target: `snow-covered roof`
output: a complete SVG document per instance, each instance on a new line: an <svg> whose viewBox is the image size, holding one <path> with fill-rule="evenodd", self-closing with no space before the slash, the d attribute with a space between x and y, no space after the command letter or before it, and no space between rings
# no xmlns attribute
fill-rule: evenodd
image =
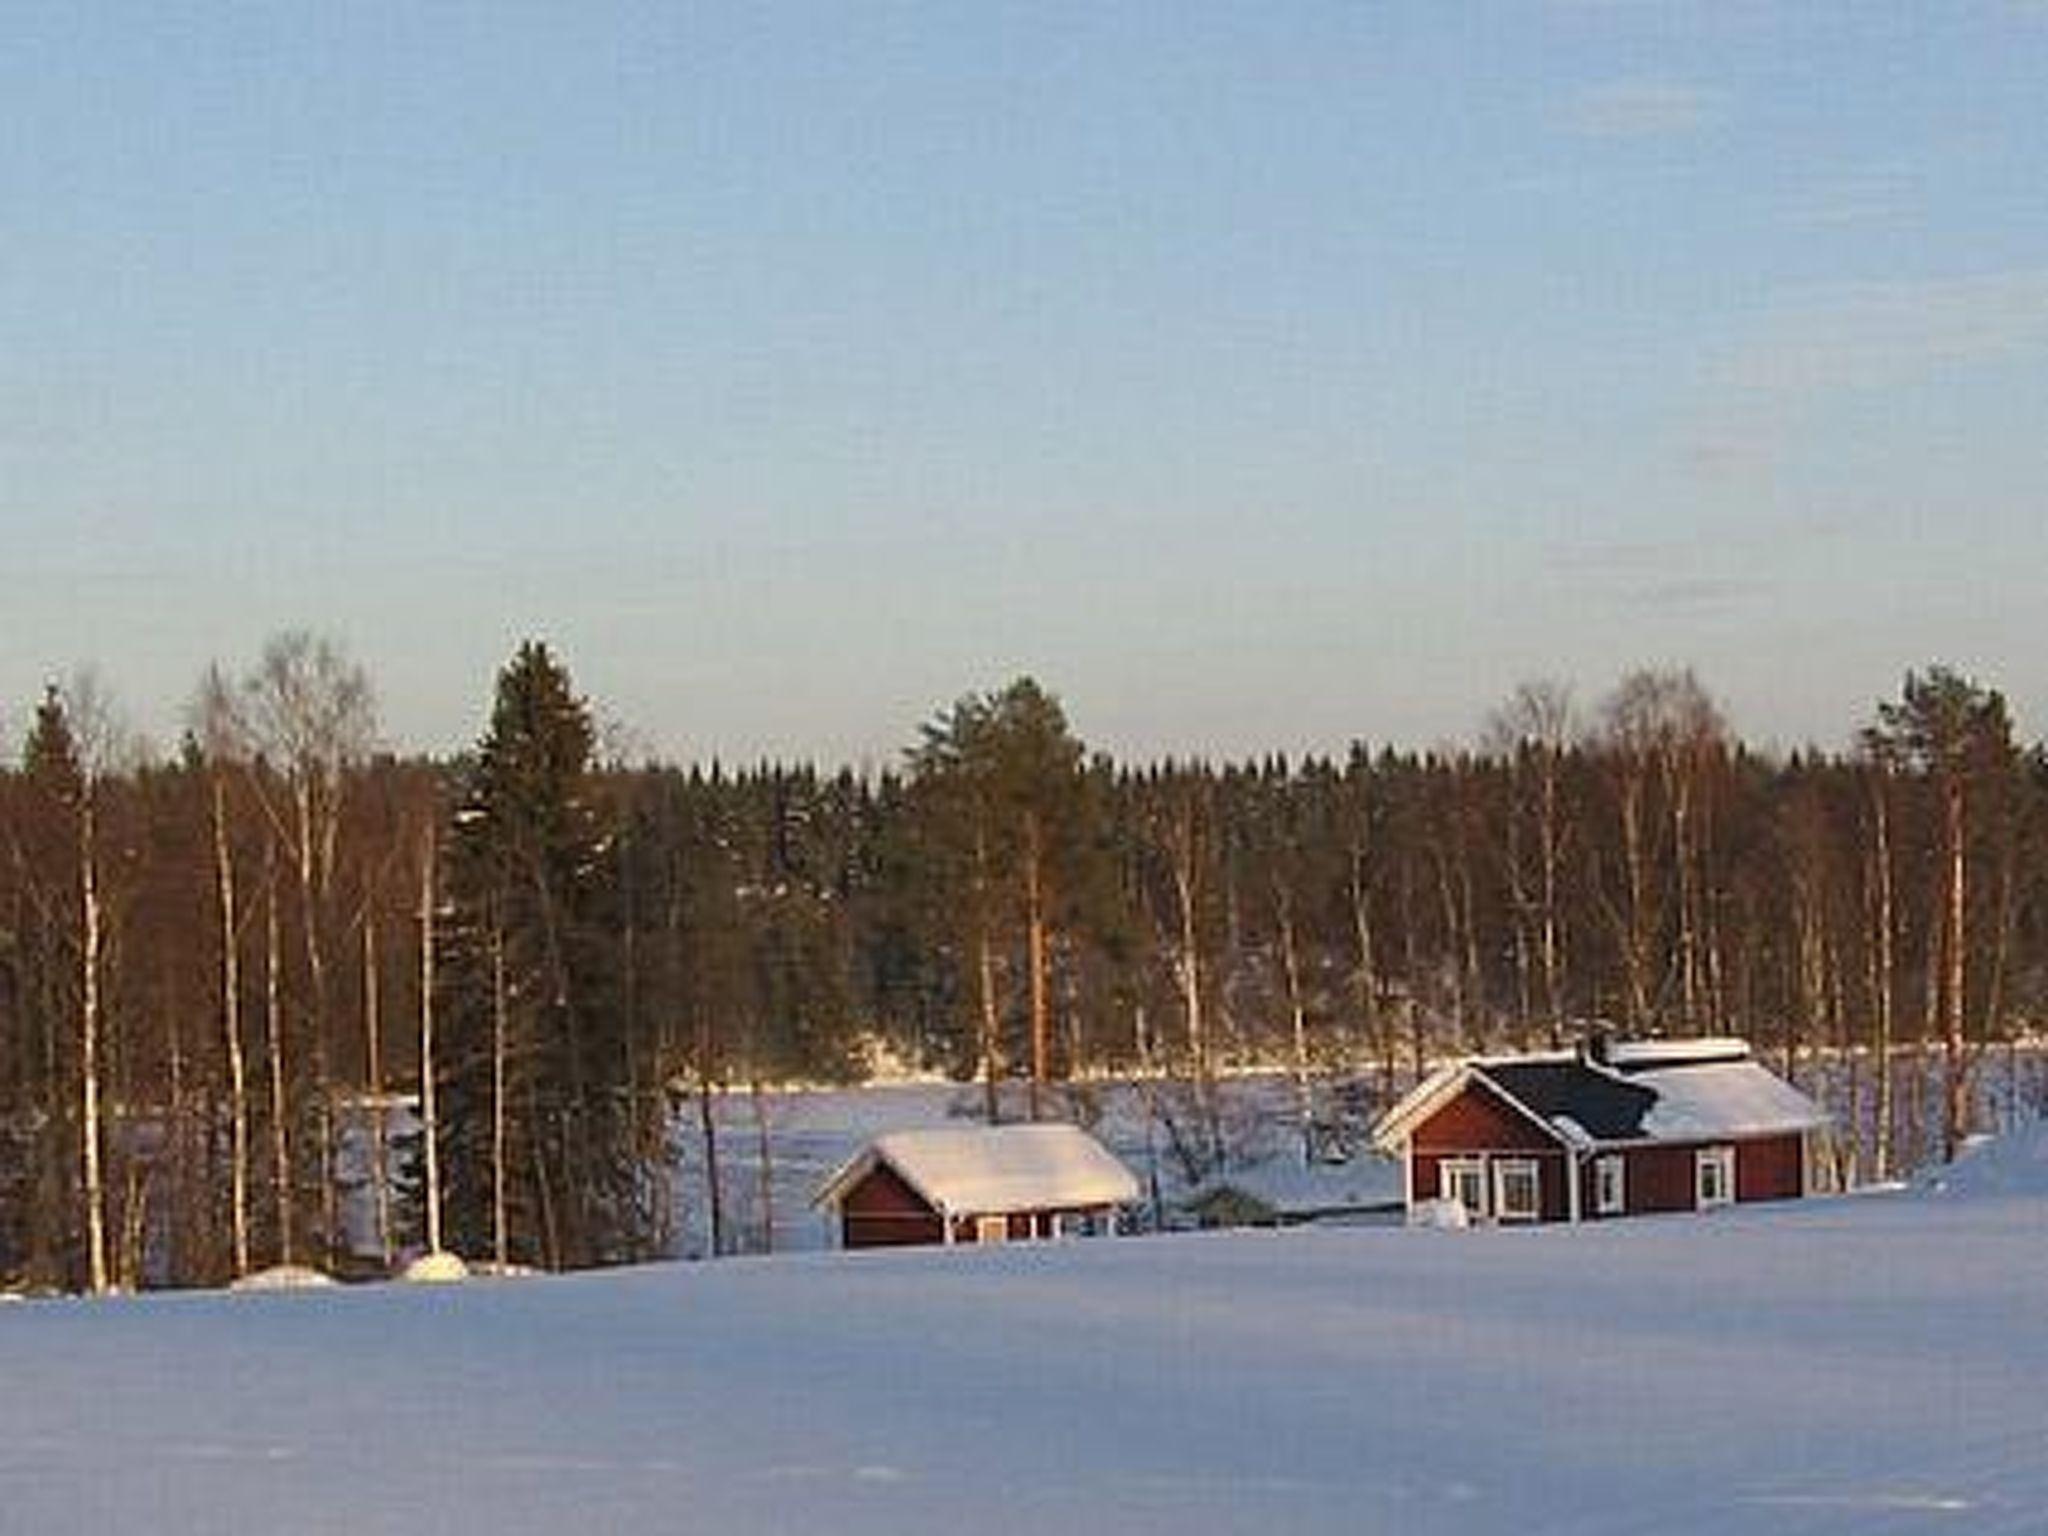
<svg viewBox="0 0 2048 1536"><path fill-rule="evenodd" d="M1304 1216L1401 1204L1404 1188L1402 1167L1396 1160L1368 1155L1339 1164L1321 1163L1305 1165L1295 1160L1276 1160L1214 1175L1191 1191L1183 1203L1191 1207L1230 1191L1248 1198L1279 1216Z"/></svg>
<svg viewBox="0 0 2048 1536"><path fill-rule="evenodd" d="M1737 1037L1698 1037L1685 1039L1616 1041L1606 1047L1606 1063L1628 1073L1660 1066L1746 1060L1751 1056L1748 1041Z"/></svg>
<svg viewBox="0 0 2048 1536"><path fill-rule="evenodd" d="M1642 1134L1651 1140L1684 1141L1778 1133L1815 1128L1827 1122L1825 1113L1811 1098L1757 1062L1743 1058L1629 1072L1629 1081L1651 1088L1658 1095L1642 1120Z"/></svg>
<svg viewBox="0 0 2048 1536"><path fill-rule="evenodd" d="M877 1138L826 1181L813 1203L832 1206L878 1163L887 1165L936 1210L950 1215L997 1214L1035 1210L1084 1208L1128 1203L1138 1199L1138 1183L1126 1167L1084 1130L1064 1122L990 1127L938 1127L891 1132Z"/></svg>

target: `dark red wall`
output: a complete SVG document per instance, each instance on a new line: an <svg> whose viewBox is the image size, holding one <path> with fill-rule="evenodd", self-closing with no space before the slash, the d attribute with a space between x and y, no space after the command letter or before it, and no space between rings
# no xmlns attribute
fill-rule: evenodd
<svg viewBox="0 0 2048 1536"><path fill-rule="evenodd" d="M847 1190L841 1201L842 1238L845 1248L851 1248L940 1243L945 1235L940 1217L889 1167L879 1164Z"/></svg>
<svg viewBox="0 0 2048 1536"><path fill-rule="evenodd" d="M1409 1169L1411 1201L1437 1198L1440 1161L1445 1158L1475 1155L1531 1156L1538 1164L1543 1221L1561 1221L1569 1218L1568 1160L1555 1139L1479 1081L1468 1081L1460 1091L1414 1128L1410 1140Z"/></svg>
<svg viewBox="0 0 2048 1536"><path fill-rule="evenodd" d="M1693 1210L1696 1202L1696 1149L1690 1145L1633 1148L1625 1152L1625 1196L1628 1215Z"/></svg>
<svg viewBox="0 0 2048 1536"><path fill-rule="evenodd" d="M1746 1202L1799 1197L1804 1191L1804 1150L1802 1136L1794 1134L1739 1143L1737 1151L1737 1199Z"/></svg>
<svg viewBox="0 0 2048 1536"><path fill-rule="evenodd" d="M1413 1129L1410 1144L1415 1148L1455 1152L1470 1151L1556 1151L1557 1140L1481 1083L1469 1080L1459 1093Z"/></svg>
<svg viewBox="0 0 2048 1536"><path fill-rule="evenodd" d="M1733 1145L1735 1153L1737 1201L1749 1202L1800 1197L1803 1193L1804 1151L1800 1135L1792 1134L1751 1140L1632 1148L1626 1150L1625 1195L1628 1215L1694 1210L1696 1203L1696 1153L1706 1146ZM1588 1219L1597 1219L1594 1172L1590 1158L1583 1171L1582 1212Z"/></svg>

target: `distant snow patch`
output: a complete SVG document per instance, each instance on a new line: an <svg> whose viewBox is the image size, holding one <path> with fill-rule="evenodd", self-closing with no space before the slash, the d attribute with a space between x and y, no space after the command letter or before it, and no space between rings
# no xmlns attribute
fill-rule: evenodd
<svg viewBox="0 0 2048 1536"><path fill-rule="evenodd" d="M421 1284L442 1284L459 1283L469 1277L470 1269L461 1257L451 1252L438 1250L420 1255L404 1267L399 1277L404 1283Z"/></svg>
<svg viewBox="0 0 2048 1536"><path fill-rule="evenodd" d="M337 1283L330 1277L315 1268L294 1264L280 1264L239 1277L231 1283L230 1290L237 1292L257 1292L290 1291L331 1287Z"/></svg>

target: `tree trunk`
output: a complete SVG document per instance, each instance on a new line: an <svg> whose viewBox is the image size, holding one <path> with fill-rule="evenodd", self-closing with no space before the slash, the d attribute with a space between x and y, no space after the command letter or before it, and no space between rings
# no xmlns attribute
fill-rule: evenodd
<svg viewBox="0 0 2048 1536"><path fill-rule="evenodd" d="M1001 1071L1000 1023L995 988L993 943L985 921L977 931L977 975L985 1119L989 1125L997 1125L1000 1120L999 1078Z"/></svg>
<svg viewBox="0 0 2048 1536"><path fill-rule="evenodd" d="M1026 814L1024 827L1025 837L1024 879L1025 885L1032 1063L1029 1090L1029 1119L1035 1122L1042 1118L1044 1090L1049 1080L1050 1032L1042 837L1037 816Z"/></svg>
<svg viewBox="0 0 2048 1536"><path fill-rule="evenodd" d="M250 1144L247 1068L241 1030L238 918L235 872L228 838L224 781L217 772L212 783L212 823L215 870L220 915L222 1027L229 1083L230 1141L230 1214L234 1275L248 1274L251 1261L249 1223Z"/></svg>
<svg viewBox="0 0 2048 1536"><path fill-rule="evenodd" d="M103 1023L101 1012L100 973L103 916L98 889L95 810L89 788L81 804L78 822L81 919L80 975L81 1110L82 1172L90 1288L94 1295L104 1295L111 1289L106 1228L107 1205L103 1166L100 1091L100 1057Z"/></svg>
<svg viewBox="0 0 2048 1536"><path fill-rule="evenodd" d="M1542 889L1539 949L1544 986L1546 1021L1553 1047L1562 1043L1564 1019L1561 976L1562 948L1557 889L1560 854L1558 819L1558 765L1553 754L1546 748L1543 754L1540 784L1540 817L1539 834Z"/></svg>
<svg viewBox="0 0 2048 1536"><path fill-rule="evenodd" d="M1632 767L1628 768L1621 792L1620 813L1629 908L1624 935L1624 971L1627 1024L1632 1031L1641 1031L1647 1024L1650 1010L1648 980L1648 884L1642 822L1643 784L1639 773Z"/></svg>
<svg viewBox="0 0 2048 1536"><path fill-rule="evenodd" d="M1313 1164L1317 1154L1313 1093L1306 1010L1301 978L1291 899L1283 886L1276 885L1277 926L1290 1016L1297 1111L1301 1129L1301 1149L1304 1166Z"/></svg>
<svg viewBox="0 0 2048 1536"><path fill-rule="evenodd" d="M713 1080L706 1066L700 1061L698 1103L700 1137L703 1156L709 1230L709 1257L721 1257L727 1250L718 1139L713 1099Z"/></svg>
<svg viewBox="0 0 2048 1536"><path fill-rule="evenodd" d="M282 958L277 886L275 841L265 840L265 1021L270 1097L273 1202L280 1263L295 1262L294 1206L291 1173L288 1078L286 1058L286 1038L282 1009Z"/></svg>
<svg viewBox="0 0 2048 1536"><path fill-rule="evenodd" d="M494 1259L501 1269L509 1263L508 1162L508 1100L509 1000L503 923L493 914L491 938L492 986L492 1123L491 1127L492 1197L492 1247ZM533 1129L537 1157L540 1130L537 1122Z"/></svg>
<svg viewBox="0 0 2048 1536"><path fill-rule="evenodd" d="M435 1029L435 963L436 839L431 821L423 834L420 869L419 1093L424 1166L426 1238L428 1252L439 1253L443 1248L438 1116L436 1094Z"/></svg>
<svg viewBox="0 0 2048 1536"><path fill-rule="evenodd" d="M1871 793L1873 846L1872 857L1874 968L1873 998L1874 1056L1874 1177L1881 1182L1890 1177L1893 1164L1893 1012L1896 984L1894 890L1890 833L1888 777L1881 771L1873 777Z"/></svg>
<svg viewBox="0 0 2048 1536"><path fill-rule="evenodd" d="M755 1075L750 1082L750 1095L756 1132L757 1152L757 1197L759 1205L763 1252L772 1254L775 1250L772 1141L764 1087L759 1077Z"/></svg>
<svg viewBox="0 0 2048 1536"><path fill-rule="evenodd" d="M1943 1160L1952 1162L1968 1129L1968 1103L1964 1054L1966 902L1967 898L1964 791L1959 774L1953 774L1945 796L1945 833L1947 876L1945 896L1943 1017L1944 1073Z"/></svg>
<svg viewBox="0 0 2048 1536"><path fill-rule="evenodd" d="M1176 897L1179 937L1177 976L1183 997L1186 1037L1199 1113L1207 1143L1203 1157L1213 1167L1221 1158L1221 1138L1214 1096L1199 952L1197 914L1198 854L1192 807L1186 809L1176 823L1172 862L1172 876Z"/></svg>
<svg viewBox="0 0 2048 1536"><path fill-rule="evenodd" d="M386 1271L394 1267L396 1251L387 1163L387 1133L381 1038L381 976L378 955L373 895L366 880L362 918L362 998L366 1061L365 1067L371 1138L370 1171L379 1251Z"/></svg>
<svg viewBox="0 0 2048 1536"><path fill-rule="evenodd" d="M295 860L307 981L307 1019L312 1045L322 1237L330 1265L340 1252L337 1176L337 1118L328 1024L326 956L321 933L319 893L324 884L322 850L330 845L319 828L320 812L311 778L302 771L295 787L296 835Z"/></svg>

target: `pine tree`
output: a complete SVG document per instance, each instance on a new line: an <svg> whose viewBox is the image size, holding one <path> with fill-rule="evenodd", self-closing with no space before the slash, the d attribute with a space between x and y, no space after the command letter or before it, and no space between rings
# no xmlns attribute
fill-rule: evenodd
<svg viewBox="0 0 2048 1536"><path fill-rule="evenodd" d="M1919 769L1929 779L1939 804L1938 936L1931 949L1938 962L1930 995L1943 1042L1944 1074L1942 1137L1944 1158L1954 1157L1969 1126L1968 1063L1965 1050L1970 946L1968 923L1972 884L1970 853L1977 804L2014 771L2010 718L2002 695L1940 665L1906 676L1899 702L1880 704L1878 724L1865 734L1868 745Z"/></svg>
<svg viewBox="0 0 2048 1536"><path fill-rule="evenodd" d="M1070 730L1058 700L1027 676L990 695L965 698L923 728L923 739L910 759L941 833L937 850L968 926L981 1024L981 1054L991 1119L996 1113L994 1085L1001 1072L1000 1012L995 980L1003 931L1021 927L1031 1118L1043 1114L1045 1088L1055 1074L1052 1022L1052 958L1056 926L1085 879L1078 873L1095 849L1083 763L1086 751Z"/></svg>

